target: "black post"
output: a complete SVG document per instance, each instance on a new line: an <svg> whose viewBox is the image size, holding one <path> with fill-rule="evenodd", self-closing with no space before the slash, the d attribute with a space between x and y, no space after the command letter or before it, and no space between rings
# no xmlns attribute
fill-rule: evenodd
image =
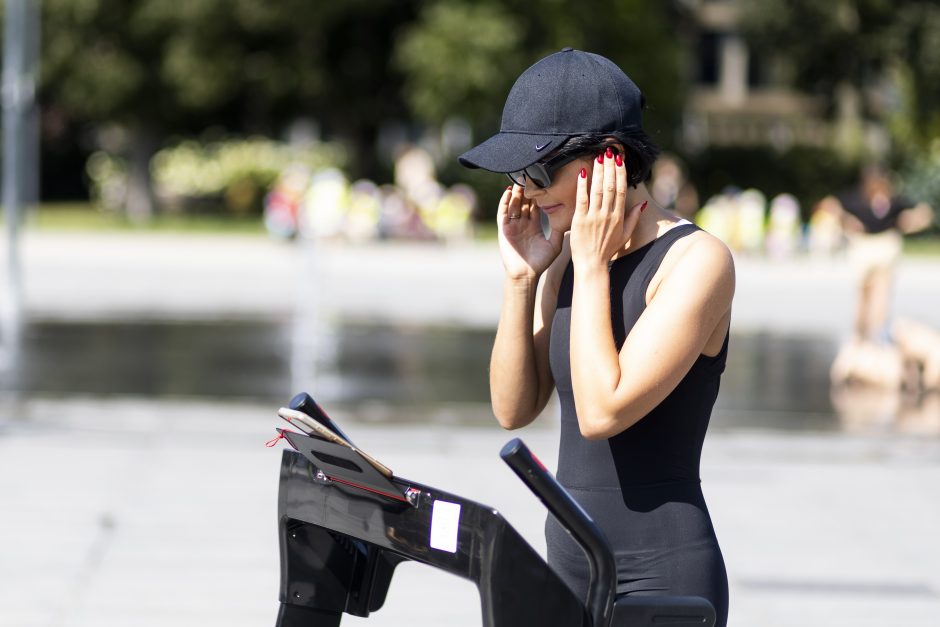
<svg viewBox="0 0 940 627"><path fill-rule="evenodd" d="M605 536L590 517L555 478L529 450L520 439L516 438L506 444L500 453L501 457L559 521L567 529L586 554L590 569L587 605L595 627L606 627L612 620L615 595L616 567L610 546Z"/></svg>

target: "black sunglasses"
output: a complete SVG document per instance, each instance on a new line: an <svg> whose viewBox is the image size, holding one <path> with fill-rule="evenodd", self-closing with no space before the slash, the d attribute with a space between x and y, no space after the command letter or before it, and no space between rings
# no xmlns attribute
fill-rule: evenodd
<svg viewBox="0 0 940 627"><path fill-rule="evenodd" d="M527 179L540 188L548 188L552 183L552 174L560 168L571 161L579 157L580 153L570 153L568 154L561 154L542 162L537 162L521 170L507 173L507 175L512 182L520 186L525 187Z"/></svg>

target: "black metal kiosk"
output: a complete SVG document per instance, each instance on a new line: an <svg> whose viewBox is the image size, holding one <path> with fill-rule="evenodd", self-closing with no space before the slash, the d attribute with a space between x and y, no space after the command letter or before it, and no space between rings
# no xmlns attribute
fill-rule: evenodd
<svg viewBox="0 0 940 627"><path fill-rule="evenodd" d="M343 613L364 617L382 607L396 566L407 559L420 562L475 582L480 593L483 627L516 627L528 625L567 627L646 626L658 625L711 627L715 612L707 600L696 597L615 597L616 573L613 558L603 534L574 500L517 438L502 449L501 456L582 546L591 567L592 579L586 602L577 598L540 556L495 509L451 493L398 477L386 477L354 450L314 436L280 430L294 449L282 451L278 505L280 550L280 607L276 627L334 627L340 625Z"/></svg>

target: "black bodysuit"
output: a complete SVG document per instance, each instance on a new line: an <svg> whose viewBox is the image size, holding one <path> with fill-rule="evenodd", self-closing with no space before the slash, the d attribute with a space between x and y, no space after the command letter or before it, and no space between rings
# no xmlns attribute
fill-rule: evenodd
<svg viewBox="0 0 940 627"><path fill-rule="evenodd" d="M558 478L604 531L614 551L618 575L617 594L646 595L692 595L704 597L716 607L718 627L726 625L728 590L724 563L700 486L699 468L702 445L726 360L728 339L716 357L701 355L676 388L653 410L630 428L606 440L587 440L580 434L571 384L569 348L573 266L570 262L560 285L557 306L551 329L550 362L561 405L561 431ZM618 351L646 306L645 296L650 282L674 241L698 230L693 224L680 224L647 245L611 263L610 272L612 325ZM589 577L586 558L567 533L550 515L546 527L549 563L581 598L585 597Z"/></svg>

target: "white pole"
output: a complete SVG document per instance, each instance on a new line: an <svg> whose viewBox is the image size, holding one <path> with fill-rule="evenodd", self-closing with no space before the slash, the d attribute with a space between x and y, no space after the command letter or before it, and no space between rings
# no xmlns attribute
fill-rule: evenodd
<svg viewBox="0 0 940 627"><path fill-rule="evenodd" d="M36 21L38 17L38 0L5 0L3 65L2 72L2 121L3 139L2 198L5 214L6 264L5 291L0 302L0 334L7 356L14 351L18 341L22 307L22 290L19 245L19 234L26 176L35 164L26 162L24 120L35 103L35 58L36 52L30 44L35 42L31 35L38 31Z"/></svg>

